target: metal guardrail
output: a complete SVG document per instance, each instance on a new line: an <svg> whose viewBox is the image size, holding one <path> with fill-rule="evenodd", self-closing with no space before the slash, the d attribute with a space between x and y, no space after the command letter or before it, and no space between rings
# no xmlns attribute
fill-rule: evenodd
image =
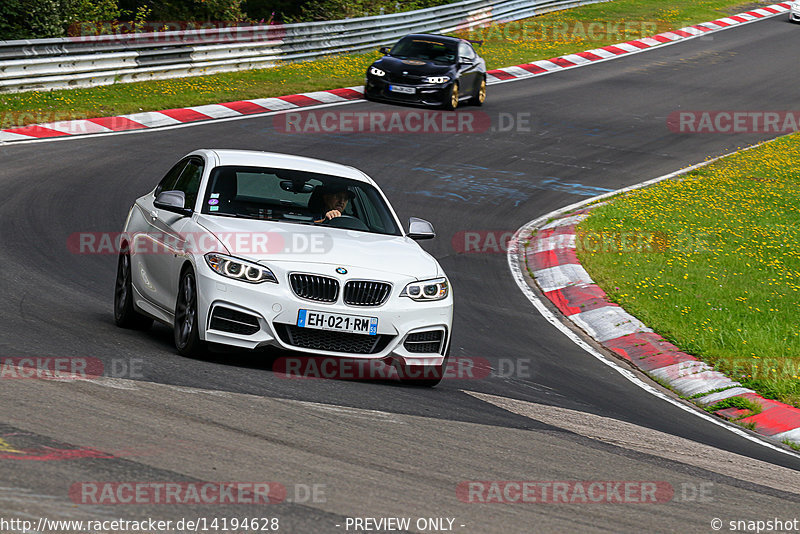
<svg viewBox="0 0 800 534"><path fill-rule="evenodd" d="M464 30L496 21L513 21L552 11L611 0L466 0L457 3L395 14L330 21L281 25L236 27L30 40L0 41L0 93L82 87L107 84L208 74L220 72L272 67L280 62L314 59L325 55L363 51L390 44L409 32L446 33Z"/></svg>

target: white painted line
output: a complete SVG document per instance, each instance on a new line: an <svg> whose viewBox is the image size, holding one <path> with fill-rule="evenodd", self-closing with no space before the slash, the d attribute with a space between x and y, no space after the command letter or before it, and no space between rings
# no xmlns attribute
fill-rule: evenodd
<svg viewBox="0 0 800 534"><path fill-rule="evenodd" d="M658 46L662 44L663 43L659 41L650 37L646 37L638 40L640 41L638 42L651 46Z"/></svg>
<svg viewBox="0 0 800 534"><path fill-rule="evenodd" d="M301 93L302 95L324 103L331 103L347 101L348 99L326 91L319 91L315 92Z"/></svg>
<svg viewBox="0 0 800 534"><path fill-rule="evenodd" d="M582 65L587 63L591 63L592 61L576 54L570 54L568 55L562 56L562 58L578 65Z"/></svg>
<svg viewBox="0 0 800 534"><path fill-rule="evenodd" d="M618 57L618 55L606 50L600 49L593 49L587 51L587 52L600 57L604 59L608 59Z"/></svg>
<svg viewBox="0 0 800 534"><path fill-rule="evenodd" d="M560 249L572 249L576 248L575 244L576 236L575 234L562 234L541 239L537 239L533 248L533 252L537 253Z"/></svg>
<svg viewBox="0 0 800 534"><path fill-rule="evenodd" d="M212 104L208 105L195 106L187 108L202 114L215 118L223 118L242 115L241 113L225 106L218 104Z"/></svg>
<svg viewBox="0 0 800 534"><path fill-rule="evenodd" d="M709 406L726 399L748 393L755 393L755 391L744 387L735 387L721 391L720 391L695 399L695 402L704 406Z"/></svg>
<svg viewBox="0 0 800 534"><path fill-rule="evenodd" d="M554 229L565 226L577 225L584 220L590 215L588 214L580 214L571 216L557 219L541 227L540 230Z"/></svg>
<svg viewBox="0 0 800 534"><path fill-rule="evenodd" d="M582 285L587 285L593 283L588 274L582 266L578 264L566 264L538 270L533 273L536 280L543 292L547 292L564 288L569 286Z"/></svg>
<svg viewBox="0 0 800 534"><path fill-rule="evenodd" d="M694 36L702 35L708 32L703 32L703 31L693 27L683 27L685 28L680 28L679 31L683 31L690 34Z"/></svg>
<svg viewBox="0 0 800 534"><path fill-rule="evenodd" d="M152 128L171 125L185 124L178 120L158 112L144 112L125 115L120 116L126 118L143 125Z"/></svg>
<svg viewBox="0 0 800 534"><path fill-rule="evenodd" d="M532 73L520 67L514 66L506 67L498 69L516 77L526 77L524 76L531 77Z"/></svg>
<svg viewBox="0 0 800 534"><path fill-rule="evenodd" d="M784 442L784 440L788 440L800 445L800 428L796 428L791 430L776 434L770 437L773 439L780 442Z"/></svg>
<svg viewBox="0 0 800 534"><path fill-rule="evenodd" d="M12 141L23 140L37 140L32 136L24 135L16 133L8 132L0 130L0 142Z"/></svg>
<svg viewBox="0 0 800 534"><path fill-rule="evenodd" d="M76 135L108 132L113 131L108 128L87 120L81 119L79 120L60 121L41 124L40 126L61 132L71 135Z"/></svg>
<svg viewBox="0 0 800 534"><path fill-rule="evenodd" d="M617 44L611 45L627 52L637 52L641 50L643 50L642 49L636 46L626 43L619 43Z"/></svg>
<svg viewBox="0 0 800 534"><path fill-rule="evenodd" d="M556 71L563 70L562 67L548 60L540 60L529 63L535 65L544 69L548 71Z"/></svg>
<svg viewBox="0 0 800 534"><path fill-rule="evenodd" d="M248 101L255 104L266 108L272 111L276 111L280 110L291 109L301 107L281 99L272 97L273 98L253 99Z"/></svg>
<svg viewBox="0 0 800 534"><path fill-rule="evenodd" d="M603 342L634 333L651 333L651 329L645 326L642 322L631 315L618 306L606 306L599 308L579 313L569 316L570 320L599 342Z"/></svg>
<svg viewBox="0 0 800 534"><path fill-rule="evenodd" d="M682 395L691 397L692 396L722 388L740 385L739 383L731 380L727 377L716 371L711 371L707 373L702 373L703 378L687 377L676 379L669 382L670 386Z"/></svg>

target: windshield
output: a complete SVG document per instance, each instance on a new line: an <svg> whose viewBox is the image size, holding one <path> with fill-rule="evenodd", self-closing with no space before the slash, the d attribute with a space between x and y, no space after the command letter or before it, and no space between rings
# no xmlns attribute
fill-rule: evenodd
<svg viewBox="0 0 800 534"><path fill-rule="evenodd" d="M287 169L235 166L221 166L213 169L206 190L201 212L205 214L263 220L322 225L392 235L402 235L380 193L371 184L333 176ZM332 209L338 209L342 216L328 220L324 215Z"/></svg>
<svg viewBox="0 0 800 534"><path fill-rule="evenodd" d="M418 38L403 38L390 50L390 55L400 58L413 58L433 61L443 63L451 64L455 63L456 57L457 47L455 42L443 42L430 39Z"/></svg>

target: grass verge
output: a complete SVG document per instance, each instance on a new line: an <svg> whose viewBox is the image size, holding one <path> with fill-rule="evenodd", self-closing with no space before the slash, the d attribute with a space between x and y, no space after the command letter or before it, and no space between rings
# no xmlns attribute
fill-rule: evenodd
<svg viewBox="0 0 800 534"><path fill-rule="evenodd" d="M0 94L0 129L19 127L27 124L116 115L248 99L270 97L363 84L364 74L369 64L379 57L378 51L369 53L335 56L307 62L281 65L273 68L176 79L130 83L81 89ZM462 37L486 40L480 53L486 60L489 69L530 62L608 45L714 19L752 7L753 3L745 3L735 0L677 0L666 4L659 0L616 0L612 2L591 5L461 33Z"/></svg>
<svg viewBox="0 0 800 534"><path fill-rule="evenodd" d="M793 134L723 159L676 180L667 181L617 197L608 204L599 207L579 226L577 240L578 258L597 283L607 292L610 298L670 341L764 396L800 407L800 170L794 164L800 157L800 135Z"/></svg>

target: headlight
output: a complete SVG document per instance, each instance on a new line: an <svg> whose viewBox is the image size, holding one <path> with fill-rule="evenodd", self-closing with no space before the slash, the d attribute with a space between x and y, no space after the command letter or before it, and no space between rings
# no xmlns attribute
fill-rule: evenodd
<svg viewBox="0 0 800 534"><path fill-rule="evenodd" d="M444 278L440 278L431 280L409 283L403 290L400 295L408 297L416 301L432 301L444 299L448 296L449 290L448 281Z"/></svg>
<svg viewBox="0 0 800 534"><path fill-rule="evenodd" d="M376 67L372 66L369 71L370 73L371 74L379 77L383 77L386 73L382 70Z"/></svg>
<svg viewBox="0 0 800 534"><path fill-rule="evenodd" d="M424 79L425 83L437 84L441 84L450 81L450 77L446 76L429 76Z"/></svg>
<svg viewBox="0 0 800 534"><path fill-rule="evenodd" d="M205 255L205 260L211 269L223 276L254 284L265 282L277 283L277 279L270 269L254 263L217 253L209 253Z"/></svg>

